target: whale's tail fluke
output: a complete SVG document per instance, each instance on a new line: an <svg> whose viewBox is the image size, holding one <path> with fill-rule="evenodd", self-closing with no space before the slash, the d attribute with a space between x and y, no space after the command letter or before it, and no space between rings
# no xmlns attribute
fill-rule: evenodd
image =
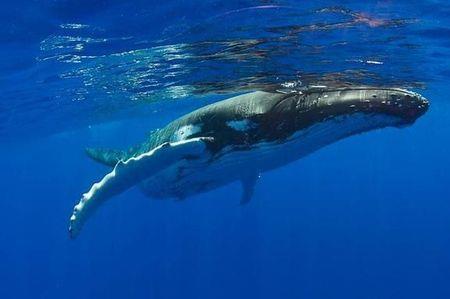
<svg viewBox="0 0 450 299"><path fill-rule="evenodd" d="M110 149L102 149L90 148L86 148L85 150L87 155L94 160L102 164L113 167L120 161L124 161L128 159L129 157L128 153L125 151Z"/></svg>

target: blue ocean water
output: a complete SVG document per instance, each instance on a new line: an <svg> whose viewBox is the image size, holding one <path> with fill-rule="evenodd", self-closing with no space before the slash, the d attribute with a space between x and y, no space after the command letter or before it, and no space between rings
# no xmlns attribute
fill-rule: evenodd
<svg viewBox="0 0 450 299"><path fill-rule="evenodd" d="M255 1L28 1L3 2L0 11L0 158L0 298L450 298L450 216L449 185L450 75L450 4L446 1ZM179 202L150 200L134 189L114 198L96 213L78 239L70 240L67 233L68 219L81 194L109 170L89 160L84 153L85 146L127 147L144 139L148 132L198 107L237 94L270 87L297 88L310 84L340 85L361 84L404 87L421 93L431 101L431 109L410 128L379 130L343 140L285 167L262 175L249 206L239 206L241 186L237 183Z"/></svg>

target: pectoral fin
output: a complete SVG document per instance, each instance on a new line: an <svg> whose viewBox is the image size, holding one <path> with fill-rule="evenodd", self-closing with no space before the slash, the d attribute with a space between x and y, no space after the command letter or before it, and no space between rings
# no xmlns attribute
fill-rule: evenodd
<svg viewBox="0 0 450 299"><path fill-rule="evenodd" d="M209 151L207 147L207 143L212 141L212 138L201 137L181 141L173 143L165 143L150 151L124 161L119 161L111 172L106 175L100 182L94 184L88 192L83 195L80 201L75 207L72 215L70 219L69 233L72 238L76 237L79 233L85 221L99 205L108 199L123 192L152 175L183 159L191 159L194 157L204 157L209 155Z"/></svg>
<svg viewBox="0 0 450 299"><path fill-rule="evenodd" d="M256 174L254 175L250 175L245 177L241 180L242 186L242 194L240 202L241 205L244 205L248 203L251 199L253 195L256 182L259 177L260 176Z"/></svg>

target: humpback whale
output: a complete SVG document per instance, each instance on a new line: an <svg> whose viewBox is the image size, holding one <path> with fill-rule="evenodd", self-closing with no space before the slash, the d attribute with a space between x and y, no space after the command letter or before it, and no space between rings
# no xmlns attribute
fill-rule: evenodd
<svg viewBox="0 0 450 299"><path fill-rule="evenodd" d="M258 91L237 96L203 107L173 121L163 128L156 131L142 144L126 151L103 149L86 149L88 156L101 163L110 166L112 170L90 188L76 205L70 218L69 233L72 238L78 235L83 225L96 208L108 199L136 185L149 197L162 199L171 198L180 200L195 194L208 191L235 181L241 181L243 189L240 202L244 204L250 202L256 181L261 173L277 168L299 159L327 145L349 136L386 127L403 127L411 124L428 110L428 100L416 93L402 89L360 86L341 88L313 87L301 91L283 92L272 92Z"/></svg>

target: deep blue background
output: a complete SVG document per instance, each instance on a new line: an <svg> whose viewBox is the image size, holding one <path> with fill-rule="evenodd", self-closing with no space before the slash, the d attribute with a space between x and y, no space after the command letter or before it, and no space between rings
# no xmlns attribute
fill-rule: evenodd
<svg viewBox="0 0 450 299"><path fill-rule="evenodd" d="M97 144L125 146L142 140L148 130L155 128L203 103L176 106L171 110L152 118L124 120L87 127L83 126L54 135L31 138L20 134L0 144L0 298L450 298L450 229L449 170L450 88L443 67L449 64L445 54L428 64L424 75L426 89L419 91L431 100L431 110L411 127L400 129L387 129L349 138L327 147L300 161L263 175L257 185L254 197L249 205L239 206L240 186L236 183L182 202L151 201L134 189L108 202L88 223L78 239L69 241L67 230L68 218L81 193L106 173L107 169L88 160L83 153L83 146ZM114 3L61 1L45 7L32 2L18 2L10 7L16 12L3 17L2 40L9 47L26 49L27 54L9 51L11 59L4 58L12 75L21 76L28 63L35 64L33 46L53 32L52 24L66 23L84 16L91 20L95 14L106 11ZM447 54L445 30L428 32L428 40L439 39L439 45L426 45L426 51ZM133 14L131 10L121 16L116 8L108 11L123 20ZM201 19L204 10L198 10L187 16ZM30 30L7 30L14 27L21 28L25 22ZM11 106L0 106L5 112L12 113ZM133 27L124 27L120 30L133 31ZM236 8L245 7L244 3L236 3ZM1 77L8 77L5 67ZM182 2L178 13L183 15Z"/></svg>

